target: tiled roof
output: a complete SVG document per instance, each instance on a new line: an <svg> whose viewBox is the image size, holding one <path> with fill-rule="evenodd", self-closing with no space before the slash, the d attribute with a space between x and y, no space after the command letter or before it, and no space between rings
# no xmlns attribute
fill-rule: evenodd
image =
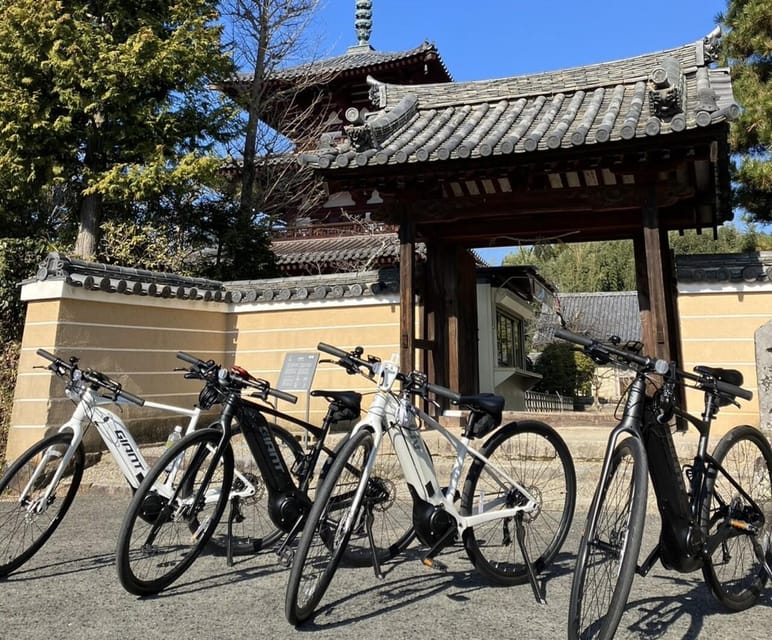
<svg viewBox="0 0 772 640"><path fill-rule="evenodd" d="M384 233L380 234L348 235L333 237L315 237L276 241L272 242L272 249L276 257L276 264L283 271L297 271L303 269L314 272L332 267L339 271L343 267L352 270L371 269L397 262L400 254L400 243L396 233ZM421 259L425 258L424 244L418 243L416 247L417 257Z"/></svg>
<svg viewBox="0 0 772 640"><path fill-rule="evenodd" d="M676 275L679 283L716 283L731 282L764 283L772 282L772 251L765 252L734 254L718 254L680 255L676 257Z"/></svg>
<svg viewBox="0 0 772 640"><path fill-rule="evenodd" d="M348 138L300 156L300 161L316 168L336 168L405 164L514 154L603 144L610 141L648 138L704 127L736 117L739 111L732 94L729 70L711 67L719 34L714 32L702 40L681 47L612 62L550 72L483 81L421 85L384 84L370 77L377 110L367 115L365 122L345 128Z"/></svg>
<svg viewBox="0 0 772 640"><path fill-rule="evenodd" d="M433 43L425 42L411 50L395 52L383 52L377 51L367 44L351 46L344 54L310 63L273 71L270 76L270 81L290 81L310 77L322 77L337 76L353 73L359 76L369 73L378 73L396 66L407 66L413 63L428 64L434 68L434 74L451 80L450 74L441 59L436 47ZM247 74L237 74L237 83L251 81L251 76Z"/></svg>
<svg viewBox="0 0 772 640"><path fill-rule="evenodd" d="M584 333L604 341L613 335L619 336L623 341L641 340L642 332L637 292L562 293L557 296L561 314L569 330L578 333ZM562 326L555 311L544 307L538 319L533 348L539 350L545 345L556 340L553 332Z"/></svg>
<svg viewBox="0 0 772 640"><path fill-rule="evenodd" d="M40 264L34 280L40 281L63 280L71 286L90 291L100 291L105 293L228 303L309 300L367 297L379 294L393 294L399 292L398 269L374 269L352 273L311 276L285 277L244 281L221 282L83 261L52 252Z"/></svg>

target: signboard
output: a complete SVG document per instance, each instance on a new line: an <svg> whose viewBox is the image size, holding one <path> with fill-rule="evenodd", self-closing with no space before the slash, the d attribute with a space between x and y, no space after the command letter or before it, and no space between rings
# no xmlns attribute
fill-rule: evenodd
<svg viewBox="0 0 772 640"><path fill-rule="evenodd" d="M284 391L308 391L311 387L318 361L319 356L318 352L313 353L287 353L275 388Z"/></svg>

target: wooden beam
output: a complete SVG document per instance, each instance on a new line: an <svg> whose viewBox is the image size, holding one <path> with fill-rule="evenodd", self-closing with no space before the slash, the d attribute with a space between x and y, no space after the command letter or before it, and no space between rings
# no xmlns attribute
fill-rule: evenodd
<svg viewBox="0 0 772 640"><path fill-rule="evenodd" d="M415 335L414 281L415 265L415 226L410 217L405 213L402 217L399 229L400 251L400 262L399 266L400 278L400 368L405 372L409 372L415 369L415 355L414 351Z"/></svg>

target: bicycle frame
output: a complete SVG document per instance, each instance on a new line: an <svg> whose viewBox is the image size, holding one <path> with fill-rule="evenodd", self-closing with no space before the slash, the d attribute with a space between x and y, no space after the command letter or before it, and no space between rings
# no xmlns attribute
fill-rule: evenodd
<svg viewBox="0 0 772 640"><path fill-rule="evenodd" d="M51 447L44 453L20 499L25 495L38 479L48 460L61 456L61 460L43 496L31 508L38 513L44 511L50 500L51 494L64 475L65 471L82 440L87 426L93 423L103 441L114 458L121 472L133 490L136 490L147 472L149 467L132 435L118 415L102 406L108 404L131 404L126 400L119 398L113 399L100 396L87 386L80 388L73 384L67 384L66 395L73 400L78 402L71 418L58 429L59 433L70 431L74 434L71 444L63 454ZM188 416L189 421L186 433L190 432L196 428L201 412L200 408L189 409L146 400L143 406Z"/></svg>
<svg viewBox="0 0 772 640"><path fill-rule="evenodd" d="M488 521L516 517L518 513L531 511L538 508L538 503L531 493L469 444L470 439L466 437L459 438L452 434L424 411L412 404L405 393L399 397L391 390L399 371L396 364L382 361L377 392L366 415L354 428L352 433L364 428L371 429L374 439L374 446L366 463L362 481L357 488L353 503L355 507L350 510L347 525L351 525L364 494L366 481L372 471L385 431L389 436L407 484L412 488L413 496L433 506L442 506L455 520L458 534L462 535L465 529ZM467 454L481 461L501 485L519 490L527 500L526 504L498 511L462 516L453 501ZM437 431L453 445L456 455L450 475L450 483L444 491L440 486L431 457L416 424L415 417L420 418L428 427Z"/></svg>

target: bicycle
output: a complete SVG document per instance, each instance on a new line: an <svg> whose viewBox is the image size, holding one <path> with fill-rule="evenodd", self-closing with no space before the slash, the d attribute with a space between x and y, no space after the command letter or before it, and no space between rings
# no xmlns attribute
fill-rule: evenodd
<svg viewBox="0 0 772 640"><path fill-rule="evenodd" d="M567 535L574 511L576 485L574 465L567 447L555 430L539 421L514 422L495 430L501 424L504 399L494 394L462 395L429 382L422 372L401 373L397 365L371 356L364 358L361 346L349 352L321 342L317 349L334 357L349 374L361 374L376 383L377 390L366 416L353 429L321 485L302 532L289 577L285 602L285 615L291 624L300 625L313 615L352 539L363 547L373 538L373 524L380 502L378 487L369 483L375 459L387 433L411 496L413 524L417 539L430 549L421 557L424 565L444 570L445 566L434 557L461 536L470 560L480 574L494 583L506 585L530 583L537 601L544 601L535 577L557 554ZM461 438L451 433L412 401L413 396L428 401L430 393L470 410ZM447 487L441 484L418 426L419 421L444 436L456 453ZM466 457L472 458L461 495L457 490ZM491 434L478 452L470 444L471 440ZM378 557L370 553L375 576L383 577ZM392 390L399 381L400 391Z"/></svg>
<svg viewBox="0 0 772 640"><path fill-rule="evenodd" d="M753 393L742 388L742 375L737 370L697 366L692 373L681 370L674 363L640 355L640 343L621 345L621 339L612 336L609 345L559 328L554 335L577 345L598 364L615 364L633 372L621 418L609 436L600 477L581 540L571 590L567 638L612 639L620 622L635 574L646 576L658 559L666 569L684 573L700 569L712 593L729 611L740 611L755 604L772 572L772 448L760 430L748 425L735 426L720 439L712 456L707 453L711 424L722 405L738 404L737 398L750 400ZM659 540L652 552L638 565L646 508L648 474L651 478L662 523ZM692 426L700 433L693 462L682 469L674 446L671 423L681 432ZM704 393L704 410L700 417L685 411L680 397L688 387Z"/></svg>
<svg viewBox="0 0 772 640"><path fill-rule="evenodd" d="M64 393L76 404L72 416L54 434L48 435L25 451L9 466L0 479L0 577L5 577L23 565L42 547L64 518L80 486L85 466L85 452L82 441L87 428L93 424L130 487L136 491L147 472L148 465L134 439L119 416L102 406L106 404L133 404L189 417L188 432L195 429L201 413L199 408L190 409L145 400L123 389L122 385L97 370L79 368L79 358L73 357L67 362L42 349L38 349L37 354L51 362L47 368L60 377L68 377ZM59 490L64 496L57 500Z"/></svg>
<svg viewBox="0 0 772 640"><path fill-rule="evenodd" d="M310 393L329 400L328 410L321 428L291 417L265 404L270 397L293 403L297 401L294 395L272 388L267 381L256 378L241 367L222 368L211 360L206 362L180 351L177 356L191 365L190 377L198 377L206 382L199 398L199 405L207 408L218 402L222 405L217 428L200 430L186 436L170 448L150 470L137 490L121 525L116 556L116 565L120 583L130 593L141 596L156 594L176 581L196 559L212 536L230 500L226 541L231 539L231 527L243 518L245 504L256 502L263 506L260 533L245 542L253 553L268 548L284 536L284 540L274 549L281 563L287 565L291 562L294 542L311 507L312 481L322 453L328 457L319 475L323 476L337 452L326 445L330 429L336 422L358 418L361 397L359 393L315 390ZM411 542L411 528L401 528L404 517L397 513L396 486L388 477L394 471L384 464L373 482L384 488L379 515L379 538L375 553L383 560L393 557ZM255 482L252 493L232 499L234 456L232 444L235 422L240 428L249 456L259 469L260 483ZM285 418L309 432L317 441L307 454L289 433L268 423L266 415ZM292 453L283 456L277 445L280 440ZM351 552L351 563L361 562L359 554ZM244 390L250 391L250 398L241 397Z"/></svg>

